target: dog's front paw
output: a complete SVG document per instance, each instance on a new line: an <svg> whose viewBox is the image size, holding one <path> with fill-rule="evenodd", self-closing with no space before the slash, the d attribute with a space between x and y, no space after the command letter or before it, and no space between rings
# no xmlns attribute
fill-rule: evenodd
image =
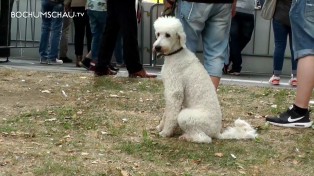
<svg viewBox="0 0 314 176"><path fill-rule="evenodd" d="M172 134L172 132L166 131L164 130L160 132L159 135L163 137L170 137Z"/></svg>
<svg viewBox="0 0 314 176"><path fill-rule="evenodd" d="M163 126L162 125L158 125L156 128L157 131L160 132L163 130Z"/></svg>

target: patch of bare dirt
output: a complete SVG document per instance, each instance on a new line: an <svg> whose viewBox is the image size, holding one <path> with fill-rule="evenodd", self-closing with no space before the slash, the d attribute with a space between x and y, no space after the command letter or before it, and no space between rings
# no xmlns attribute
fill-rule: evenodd
<svg viewBox="0 0 314 176"><path fill-rule="evenodd" d="M274 114L271 106L277 104L280 109L293 102L292 91L288 92L259 88L248 88L221 86L218 92L224 117L224 127L232 125L233 121L239 117L248 121L254 126L259 128L260 138L255 141L228 141L214 140L213 144L207 145L186 143L175 138L160 138L154 128L158 123L164 110L162 87L161 81L146 81L135 79L108 79L104 78L96 79L89 74L61 73L55 73L6 69L0 69L0 175L117 175L121 176L136 175L263 175L291 175L302 176L314 174L312 168L314 156L313 151L314 143L313 130L309 129L299 130L265 126L265 115ZM286 96L281 97L283 101L276 102L278 92Z"/></svg>

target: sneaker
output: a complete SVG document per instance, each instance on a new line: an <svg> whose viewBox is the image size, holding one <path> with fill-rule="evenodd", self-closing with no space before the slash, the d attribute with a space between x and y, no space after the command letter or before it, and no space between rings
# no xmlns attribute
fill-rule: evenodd
<svg viewBox="0 0 314 176"><path fill-rule="evenodd" d="M297 78L295 77L291 77L290 81L289 79L289 84L294 87L298 86L297 85Z"/></svg>
<svg viewBox="0 0 314 176"><path fill-rule="evenodd" d="M93 62L90 63L89 71L91 71L95 72L96 68L96 64Z"/></svg>
<svg viewBox="0 0 314 176"><path fill-rule="evenodd" d="M89 70L91 63L91 59L86 57L81 61L79 63L80 66L85 68L85 69Z"/></svg>
<svg viewBox="0 0 314 176"><path fill-rule="evenodd" d="M63 61L63 63L72 63L73 61L73 60L67 57L61 57L58 59Z"/></svg>
<svg viewBox="0 0 314 176"><path fill-rule="evenodd" d="M111 64L109 66L110 69L116 72L120 71L118 70L120 69L116 67Z"/></svg>
<svg viewBox="0 0 314 176"><path fill-rule="evenodd" d="M279 85L280 83L280 77L274 75L269 79L269 83L273 85Z"/></svg>
<svg viewBox="0 0 314 176"><path fill-rule="evenodd" d="M121 64L117 63L116 65L116 67L121 68L123 68L127 66L123 63Z"/></svg>
<svg viewBox="0 0 314 176"><path fill-rule="evenodd" d="M239 76L240 74L240 72L235 71L231 69L231 70L227 72L232 75Z"/></svg>
<svg viewBox="0 0 314 176"><path fill-rule="evenodd" d="M54 60L48 60L47 64L48 62L48 65L62 65L63 63L63 61L58 59Z"/></svg>
<svg viewBox="0 0 314 176"><path fill-rule="evenodd" d="M313 122L314 121L310 121L309 116L309 110L304 116L300 116L297 112L295 112L292 106L287 110L288 111L281 113L279 116L275 117L268 117L267 116L266 121L276 126L288 127L303 128L307 128L312 126Z"/></svg>

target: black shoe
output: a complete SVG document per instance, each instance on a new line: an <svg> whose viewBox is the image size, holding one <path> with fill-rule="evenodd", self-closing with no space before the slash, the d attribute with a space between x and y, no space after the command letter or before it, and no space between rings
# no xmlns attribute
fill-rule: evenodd
<svg viewBox="0 0 314 176"><path fill-rule="evenodd" d="M155 78L158 76L153 74L149 74L143 69L139 71L131 74L129 74L129 78Z"/></svg>
<svg viewBox="0 0 314 176"><path fill-rule="evenodd" d="M117 72L112 70L109 68L101 69L100 71L100 69L96 67L94 72L94 76L96 77L105 76L112 75L116 75L117 73Z"/></svg>
<svg viewBox="0 0 314 176"><path fill-rule="evenodd" d="M85 69L89 70L90 66L91 60L90 58L86 58L86 57L80 62L80 66L85 68Z"/></svg>
<svg viewBox="0 0 314 176"><path fill-rule="evenodd" d="M293 108L294 107L290 107L287 111L280 114L279 116L275 117L267 117L266 120L267 121L271 124L275 125L276 126L288 127L303 128L307 128L312 126L313 122L314 121L310 121L309 116L309 110L304 116L300 116Z"/></svg>
<svg viewBox="0 0 314 176"><path fill-rule="evenodd" d="M239 73L241 72L237 71L230 69L232 70L228 71L228 74L238 76L241 74Z"/></svg>
<svg viewBox="0 0 314 176"><path fill-rule="evenodd" d="M118 72L119 70L120 69L112 65L109 65L109 69L113 71Z"/></svg>
<svg viewBox="0 0 314 176"><path fill-rule="evenodd" d="M227 65L225 64L222 70L224 74L228 74L228 71L229 65Z"/></svg>
<svg viewBox="0 0 314 176"><path fill-rule="evenodd" d="M72 63L73 61L73 60L67 57L61 57L58 59L63 61L63 63Z"/></svg>
<svg viewBox="0 0 314 176"><path fill-rule="evenodd" d="M118 64L117 62L116 67L121 68L123 68L127 66L123 63L124 64Z"/></svg>

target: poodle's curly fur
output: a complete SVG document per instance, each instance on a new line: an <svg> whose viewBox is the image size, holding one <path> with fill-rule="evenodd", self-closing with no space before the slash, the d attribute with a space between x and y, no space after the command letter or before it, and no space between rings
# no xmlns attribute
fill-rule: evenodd
<svg viewBox="0 0 314 176"><path fill-rule="evenodd" d="M161 73L164 86L164 93L166 104L165 111L159 125L157 126L160 136L169 137L173 135L175 128L179 126L183 130L183 134L178 138L180 139L200 143L211 143L213 138L256 138L255 130L248 124L244 121L240 120L236 122L247 127L253 131L253 135L246 135L247 130L241 127L237 128L233 128L230 135L230 128L227 135L221 134L222 124L222 114L215 88L209 76L204 67L194 53L193 53L187 49L185 44L186 38L181 22L177 19L173 17L159 17L154 24L155 32L157 40L154 42L153 49L164 56L164 64ZM236 135L232 134L237 132L242 133Z"/></svg>

